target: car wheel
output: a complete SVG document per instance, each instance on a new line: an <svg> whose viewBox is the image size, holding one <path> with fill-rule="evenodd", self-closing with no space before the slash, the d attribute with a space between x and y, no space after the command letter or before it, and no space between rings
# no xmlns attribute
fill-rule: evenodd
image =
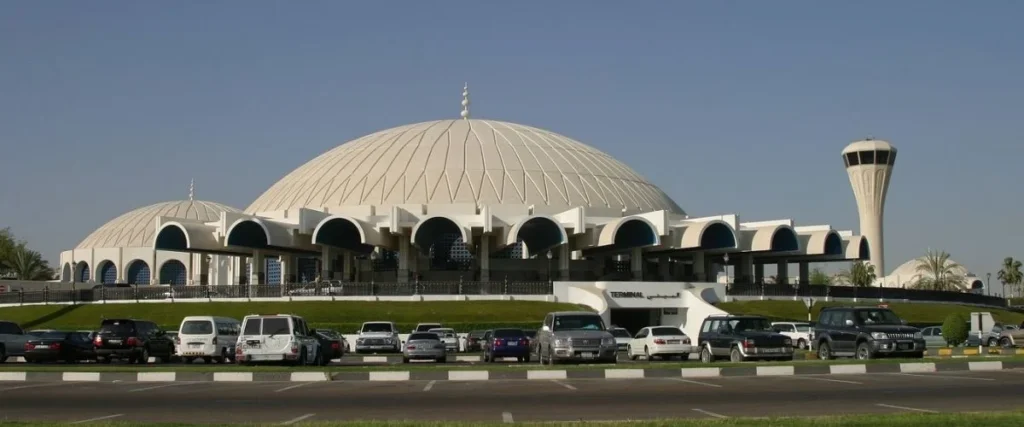
<svg viewBox="0 0 1024 427"><path fill-rule="evenodd" d="M990 347L994 347L997 345L997 341L993 338L990 338L987 343L987 346Z"/></svg>
<svg viewBox="0 0 1024 427"><path fill-rule="evenodd" d="M680 361L688 361L690 358L690 353L686 353L679 355Z"/></svg>
<svg viewBox="0 0 1024 427"><path fill-rule="evenodd" d="M297 362L297 365L301 366L305 366L307 363L307 353L304 347L300 352L299 358Z"/></svg>
<svg viewBox="0 0 1024 427"><path fill-rule="evenodd" d="M807 343L805 340L801 339L797 342L798 349L805 350L807 349Z"/></svg>
<svg viewBox="0 0 1024 427"><path fill-rule="evenodd" d="M744 361L744 358L737 347L733 347L730 352L730 361L735 363Z"/></svg>
<svg viewBox="0 0 1024 427"><path fill-rule="evenodd" d="M203 363L207 365L212 364L213 360L213 358L211 357L203 357Z"/></svg>
<svg viewBox="0 0 1024 427"><path fill-rule="evenodd" d="M818 347L818 358L821 360L829 360L833 359L830 346L827 342L822 342Z"/></svg>
<svg viewBox="0 0 1024 427"><path fill-rule="evenodd" d="M630 360L636 361L638 358L639 357L634 354L630 345L628 345L626 351L628 356Z"/></svg>
<svg viewBox="0 0 1024 427"><path fill-rule="evenodd" d="M7 358L7 356L6 351L4 346L0 346L0 363L5 363Z"/></svg>
<svg viewBox="0 0 1024 427"><path fill-rule="evenodd" d="M150 355L149 351L147 348L143 348L143 350L141 354L138 358L137 360L138 364L148 364Z"/></svg>
<svg viewBox="0 0 1024 427"><path fill-rule="evenodd" d="M1012 343L1010 342L1009 338L1003 337L1000 341L1000 346L1005 348L1009 348L1013 347Z"/></svg>
<svg viewBox="0 0 1024 427"><path fill-rule="evenodd" d="M646 345L644 348L645 360L649 362L652 361L652 357L650 354L649 349Z"/></svg>
<svg viewBox="0 0 1024 427"><path fill-rule="evenodd" d="M868 360L872 358L872 354L870 346L867 342L862 342L857 345L856 354L856 359L861 360Z"/></svg>
<svg viewBox="0 0 1024 427"><path fill-rule="evenodd" d="M703 363L712 363L714 360L714 358L710 351L708 347L704 346L701 350L700 355L700 361Z"/></svg>
<svg viewBox="0 0 1024 427"><path fill-rule="evenodd" d="M525 363L529 363L531 360L529 353L522 358L521 362Z"/></svg>

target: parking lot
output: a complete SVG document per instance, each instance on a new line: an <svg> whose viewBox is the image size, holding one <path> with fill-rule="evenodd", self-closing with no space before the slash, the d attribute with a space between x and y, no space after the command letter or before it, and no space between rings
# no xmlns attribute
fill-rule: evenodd
<svg viewBox="0 0 1024 427"><path fill-rule="evenodd" d="M1021 406L1016 395L1024 383L1024 370L992 372L948 372L940 373L762 377L678 378L634 380L577 379L557 380L352 382L342 381L307 383L274 382L204 383L133 383L126 382L64 383L0 383L5 403L2 415L8 420L70 422L96 420L155 422L244 422L283 423L303 421L368 419L391 420L533 421L647 419L671 417L722 418L748 416L803 416L866 413L979 411L1013 410ZM54 402L60 402L60 410L54 410Z"/></svg>

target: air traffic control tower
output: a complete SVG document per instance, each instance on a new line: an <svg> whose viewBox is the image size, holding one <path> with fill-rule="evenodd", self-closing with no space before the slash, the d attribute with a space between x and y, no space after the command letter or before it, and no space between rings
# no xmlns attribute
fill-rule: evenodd
<svg viewBox="0 0 1024 427"><path fill-rule="evenodd" d="M896 148L886 141L869 139L854 142L848 145L842 152L843 159L857 204L860 223L860 234L867 239L870 249L870 263L874 266L877 277L885 277L884 260L883 221L885 201L897 153Z"/></svg>

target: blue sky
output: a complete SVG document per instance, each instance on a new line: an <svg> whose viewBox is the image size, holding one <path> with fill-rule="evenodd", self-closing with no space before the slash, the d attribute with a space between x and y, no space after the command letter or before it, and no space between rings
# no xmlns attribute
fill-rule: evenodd
<svg viewBox="0 0 1024 427"><path fill-rule="evenodd" d="M791 1L637 2L625 8L621 2L579 0L555 2L283 2L261 1L171 2L5 2L0 8L0 197L0 222L53 260L104 222L128 210L160 201L186 198L190 178L196 178L197 197L243 208L287 172L336 145L376 130L419 121L458 117L462 82L470 82L474 116L529 124L567 135L614 155L656 183L693 216L738 212L743 220L791 218L804 225L827 223L841 229L857 228L856 206L838 153L849 141L868 136L887 139L901 150L886 208L886 261L889 270L931 248L944 249L979 275L996 270L1003 256L1019 256L1022 170L1024 124L1024 33L1018 26L1024 3L994 0L972 4L952 1L846 2Z"/></svg>

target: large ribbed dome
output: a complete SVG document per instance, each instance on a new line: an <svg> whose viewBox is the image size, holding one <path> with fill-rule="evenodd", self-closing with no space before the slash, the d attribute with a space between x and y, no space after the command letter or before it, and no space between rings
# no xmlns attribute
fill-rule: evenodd
<svg viewBox="0 0 1024 427"><path fill-rule="evenodd" d="M108 222L89 235L75 249L133 247L152 247L155 234L155 219L162 216L203 221L215 221L219 220L221 212L240 212L236 209L216 202L184 200L158 203L128 212Z"/></svg>
<svg viewBox="0 0 1024 427"><path fill-rule="evenodd" d="M247 208L246 212L253 213L298 208L322 209L326 207L361 205L431 204L473 203L482 204L535 205L547 211L565 210L576 207L624 208L631 212L666 210L684 213L665 193L627 166L603 152L561 135L533 127L497 121L472 119L432 121L398 127L374 133L343 144L321 155L296 169L271 187Z"/></svg>

